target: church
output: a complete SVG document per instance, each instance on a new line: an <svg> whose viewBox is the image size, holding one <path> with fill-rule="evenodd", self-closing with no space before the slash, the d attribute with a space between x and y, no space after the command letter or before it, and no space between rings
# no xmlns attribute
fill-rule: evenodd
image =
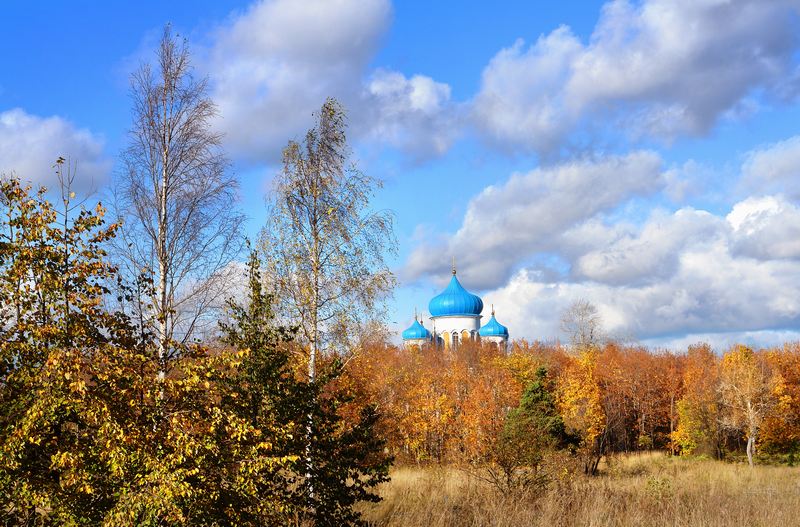
<svg viewBox="0 0 800 527"><path fill-rule="evenodd" d="M454 265L450 282L446 288L429 302L431 329L426 328L416 313L413 324L401 334L406 348L417 347L430 344L447 349L456 349L461 342L476 340L495 343L505 351L509 337L508 329L496 320L493 306L491 312L491 317L485 325L481 326L483 302L480 297L467 291L458 280Z"/></svg>

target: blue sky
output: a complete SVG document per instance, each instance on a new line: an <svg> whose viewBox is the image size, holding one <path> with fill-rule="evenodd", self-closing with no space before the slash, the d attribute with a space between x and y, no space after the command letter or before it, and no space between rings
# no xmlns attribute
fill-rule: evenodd
<svg viewBox="0 0 800 527"><path fill-rule="evenodd" d="M443 285L455 256L463 284L497 306L498 316L516 338L560 339L559 314L578 298L597 304L610 334L675 348L703 339L722 347L735 340L766 345L800 337L800 2L792 0L670 0L583 2L390 2L386 0L330 0L245 2L204 0L191 2L74 2L6 3L0 43L0 170L46 184L52 159L67 154L79 162L82 190L104 193L112 180L129 122L128 75L150 52L166 21L189 39L198 73L206 75L221 112L217 123L240 178L249 234L254 237L264 222L264 198L282 146L311 125L311 114L329 94L343 100L350 113L350 137L361 169L386 181L374 204L396 212L400 254L391 263L401 282L391 306L392 326L400 331Z"/></svg>

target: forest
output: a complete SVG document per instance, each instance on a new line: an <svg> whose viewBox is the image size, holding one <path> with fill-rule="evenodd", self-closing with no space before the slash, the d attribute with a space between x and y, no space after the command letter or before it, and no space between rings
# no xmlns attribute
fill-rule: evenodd
<svg viewBox="0 0 800 527"><path fill-rule="evenodd" d="M707 344L697 344L681 354L610 342L581 350L517 340L506 354L492 345L466 344L454 351L437 349L405 350L390 346L369 347L353 359L343 380L351 383L358 400L368 401L382 410L378 425L396 459L405 463L492 463L510 476L520 467L539 467L538 476L546 476L547 452L568 451L580 472L595 475L601 457L611 454L658 450L674 456L694 456L743 461L753 465L757 460L794 464L800 435L800 346L793 344L780 348L755 350L739 345L717 355Z"/></svg>
<svg viewBox="0 0 800 527"><path fill-rule="evenodd" d="M23 174L4 174L0 188L0 521L5 525L283 525L437 524L436 513L392 520L376 516L409 474L426 470L432 499L452 481L467 481L484 493L467 498L473 503L537 504L536 514L565 514L575 503L546 501L559 494L573 496L616 472L642 470L646 494L660 504L683 499L672 486L685 459L719 471L796 465L800 449L800 343L758 350L739 345L720 351L702 343L673 352L586 334L580 320L569 344L515 341L508 348L468 341L453 349L403 348L387 333L386 305L396 281L386 261L396 250L391 211L373 210L371 200L381 181L359 171L350 157L345 109L329 98L314 117L316 123L300 141L289 140L267 201L263 230L257 240L246 241L234 203L238 185L210 120L217 112L204 80L193 77L188 45L166 28L154 58L131 74L131 126L115 187L108 199L76 195L71 186L80 167L66 156L54 160L56 188L31 187ZM475 515L455 517L449 524L482 523ZM637 459L666 467L651 476ZM740 471L730 477L752 484Z"/></svg>

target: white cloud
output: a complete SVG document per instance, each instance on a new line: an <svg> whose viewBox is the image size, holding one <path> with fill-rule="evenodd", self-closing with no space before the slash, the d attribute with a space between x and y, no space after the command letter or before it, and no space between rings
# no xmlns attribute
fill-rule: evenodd
<svg viewBox="0 0 800 527"><path fill-rule="evenodd" d="M705 134L725 113L730 113L758 91L771 92L782 97L795 97L796 85L786 81L795 75L798 40L796 29L798 2L794 0L648 0L636 5L626 0L615 0L607 3L588 43L582 45L566 26L557 29L526 49L521 42L499 52L484 69L481 90L475 99L475 114L478 125L492 141L549 154L582 134L591 136L596 129L613 130L616 125L635 138L642 135L668 140L684 134Z"/></svg>
<svg viewBox="0 0 800 527"><path fill-rule="evenodd" d="M541 273L525 269L518 271L507 284L483 295L503 308L503 322L516 331L515 336L544 339L563 337L559 332L559 315L576 299L585 299L597 305L610 332L660 343L684 344L691 341L711 338L718 343L744 339L748 342L759 335L794 333L800 324L800 248L795 241L800 227L800 210L776 196L738 202L725 218L687 207L670 214L656 211L636 233L628 233L606 247L589 251L575 260L572 276L567 280L550 279Z"/></svg>
<svg viewBox="0 0 800 527"><path fill-rule="evenodd" d="M78 164L74 190L80 194L96 190L106 181L111 167L111 161L103 155L103 140L86 129L81 129L59 116L41 117L30 114L18 108L0 113L0 173L9 174L14 173L23 180L53 188L57 183L53 166L57 158L62 156Z"/></svg>
<svg viewBox="0 0 800 527"><path fill-rule="evenodd" d="M785 192L795 197L800 197L800 136L795 136L762 148L756 149L748 153L742 167L742 171L745 185L755 190L776 192Z"/></svg>
<svg viewBox="0 0 800 527"><path fill-rule="evenodd" d="M426 157L445 154L460 132L455 109L450 102L450 85L437 82L428 76L415 75L410 78L396 72L385 70L375 72L366 87L365 104L367 111L372 111L368 118L369 137L421 157Z"/></svg>
<svg viewBox="0 0 800 527"><path fill-rule="evenodd" d="M384 142L420 157L443 153L452 140L446 116L450 110L448 86L421 75L407 78L398 73L381 70L370 73L368 68L389 25L392 12L389 0L314 0L299 2L288 0L265 0L256 3L218 31L206 65L220 111L219 127L225 133L227 145L237 157L252 160L276 161L288 139L299 139L313 123L312 115L329 96L338 98L348 109L353 132L357 135Z"/></svg>
<svg viewBox="0 0 800 527"><path fill-rule="evenodd" d="M581 50L581 44L568 28L562 26L548 35L541 38L525 51L523 41L519 40L510 48L501 50L490 62L483 71L481 89L474 102L474 111L479 126L487 132L488 136L504 148L519 145L546 152L557 149L563 140L574 118L565 106L563 88L569 78L572 64Z"/></svg>
<svg viewBox="0 0 800 527"><path fill-rule="evenodd" d="M672 166L664 174L666 182L664 193L670 200L676 203L685 203L691 198L696 198L700 197L717 201L727 201L728 196L720 190L726 186L728 180L732 175L724 170L716 169L691 159L681 164Z"/></svg>
<svg viewBox="0 0 800 527"><path fill-rule="evenodd" d="M800 259L800 208L779 196L768 196L758 198L752 197L736 204L726 218L734 229L734 249L736 253L763 260L780 259Z"/></svg>
<svg viewBox="0 0 800 527"><path fill-rule="evenodd" d="M717 351L725 350L736 344L744 344L756 348L779 347L787 343L800 341L800 331L792 330L759 330L755 331L736 331L716 333L696 333L684 336L647 339L641 343L656 348L678 350L686 350L689 346L701 343L708 343Z"/></svg>
<svg viewBox="0 0 800 527"><path fill-rule="evenodd" d="M512 176L508 181L501 185L488 187L470 201L461 228L444 247L422 245L414 251L407 262L404 274L413 279L425 274L442 273L442 255L457 255L459 263L459 272L477 288L495 287L506 280L520 260L535 252L552 250L562 245L562 234L603 212L612 210L633 196L652 194L663 185L660 156L652 152L641 151L622 156L607 156L596 160L576 161ZM567 239L578 246L582 243L574 233Z"/></svg>
<svg viewBox="0 0 800 527"><path fill-rule="evenodd" d="M669 215L659 211L655 212L639 233L618 238L614 243L587 252L578 258L573 267L573 274L580 279L591 280L614 285L634 285L653 284L672 277L680 264L681 250L710 243L721 231L724 220L704 211L689 209L683 209Z"/></svg>

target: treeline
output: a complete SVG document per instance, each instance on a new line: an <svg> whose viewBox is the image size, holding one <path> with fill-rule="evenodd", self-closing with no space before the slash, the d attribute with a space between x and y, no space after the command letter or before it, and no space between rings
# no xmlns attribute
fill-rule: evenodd
<svg viewBox="0 0 800 527"><path fill-rule="evenodd" d="M706 345L692 346L683 354L612 343L572 347L517 341L506 354L489 345L466 343L456 351L427 348L409 350L374 343L348 364L347 379L357 396L380 409L379 428L399 462L413 463L426 462L469 464L495 463L506 448L509 431L521 417L528 420L525 433L529 441L539 441L546 435L563 451L571 454L584 472L594 474L602 456L613 453L660 449L679 455L705 455L722 459L748 455L752 464L755 452L792 462L800 444L800 344L758 351L739 345L717 355Z"/></svg>

